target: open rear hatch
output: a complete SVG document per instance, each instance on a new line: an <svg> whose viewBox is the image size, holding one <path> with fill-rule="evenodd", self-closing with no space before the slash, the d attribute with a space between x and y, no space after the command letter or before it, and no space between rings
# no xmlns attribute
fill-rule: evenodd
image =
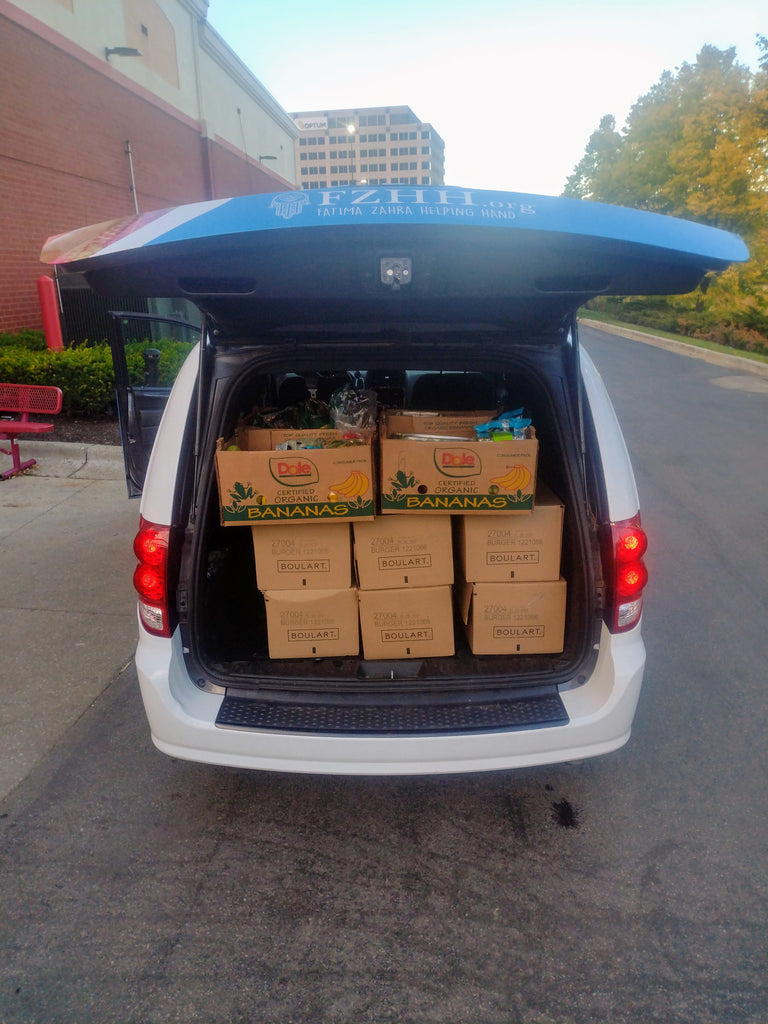
<svg viewBox="0 0 768 1024"><path fill-rule="evenodd" d="M69 271L82 271L96 291L112 296L177 296L192 299L226 333L296 323L425 321L502 323L514 331L547 331L596 294L669 294L693 290L706 272L749 257L738 237L699 224L622 208L568 199L449 188L380 187L294 192L216 200L109 222L49 240L43 251L43 262L66 264Z"/></svg>

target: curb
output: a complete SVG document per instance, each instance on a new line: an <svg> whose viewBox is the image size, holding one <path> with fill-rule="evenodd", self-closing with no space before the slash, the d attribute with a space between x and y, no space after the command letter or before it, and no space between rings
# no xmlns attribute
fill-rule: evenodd
<svg viewBox="0 0 768 1024"><path fill-rule="evenodd" d="M768 379L768 364L738 356L722 353L651 334L587 318L578 317L578 322L586 326L633 340L635 340L685 356L746 373L751 373Z"/></svg>
<svg viewBox="0 0 768 1024"><path fill-rule="evenodd" d="M37 464L29 471L34 475L42 477L69 478L87 480L122 480L125 476L122 447L117 446L48 441L29 441L19 440L22 460L34 458Z"/></svg>

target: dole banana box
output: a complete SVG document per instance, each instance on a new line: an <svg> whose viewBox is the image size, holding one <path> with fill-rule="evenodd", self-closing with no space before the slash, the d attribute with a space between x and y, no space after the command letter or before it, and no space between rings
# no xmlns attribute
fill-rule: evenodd
<svg viewBox="0 0 768 1024"><path fill-rule="evenodd" d="M359 588L372 590L449 585L453 582L453 570L451 520L445 516L406 515L400 516L379 516L372 522L357 522L353 526L355 563Z"/></svg>
<svg viewBox="0 0 768 1024"><path fill-rule="evenodd" d="M276 590L329 589L349 587L352 581L351 531L348 523L305 523L299 528L292 524L260 525L251 529L256 571L257 585L260 590Z"/></svg>
<svg viewBox="0 0 768 1024"><path fill-rule="evenodd" d="M557 580L560 575L561 552L564 508L563 503L543 483L537 485L534 512L526 516L503 514L490 516L462 515L453 517L457 573L466 580L476 582L503 582Z"/></svg>
<svg viewBox="0 0 768 1024"><path fill-rule="evenodd" d="M275 591L269 590L263 592L266 614L269 658L309 658L358 655L360 648L357 597L356 588L349 587L340 589Z"/></svg>
<svg viewBox="0 0 768 1024"><path fill-rule="evenodd" d="M566 599L566 581L561 578L554 581L495 583L466 582L456 586L456 596L470 648L475 655L561 653L564 646Z"/></svg>
<svg viewBox="0 0 768 1024"><path fill-rule="evenodd" d="M386 513L492 514L507 513L528 513L533 510L539 443L530 427L524 440L476 441L456 435L450 440L428 435L412 440L406 432L392 430L392 424L398 422L387 416L380 434L380 480L381 512ZM448 438L453 436L449 417L442 435ZM482 413L477 422L486 422L487 416Z"/></svg>
<svg viewBox="0 0 768 1024"><path fill-rule="evenodd" d="M296 450L244 450L233 441L218 440L215 458L222 526L320 522L347 522L373 518L375 499L374 473L371 446L366 444L332 448L316 448Z"/></svg>
<svg viewBox="0 0 768 1024"><path fill-rule="evenodd" d="M453 610L450 585L433 587L359 591L359 607L363 650L365 659L380 660L449 656L454 654Z"/></svg>

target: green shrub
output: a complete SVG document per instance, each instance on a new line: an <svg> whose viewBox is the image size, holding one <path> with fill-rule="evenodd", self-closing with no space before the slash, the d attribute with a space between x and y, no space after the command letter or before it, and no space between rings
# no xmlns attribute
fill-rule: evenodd
<svg viewBox="0 0 768 1024"><path fill-rule="evenodd" d="M158 350L160 354L158 365L158 385L170 386L175 379L185 359L193 347L191 343L182 342L171 339L162 339L158 341L145 340L141 342L133 342L126 344L125 349L129 375L131 384L138 386L144 382L144 373L145 369L144 352L149 348Z"/></svg>
<svg viewBox="0 0 768 1024"><path fill-rule="evenodd" d="M0 348L7 347L18 347L34 351L42 351L47 349L44 332L39 330L23 329L18 332L12 333L0 332Z"/></svg>
<svg viewBox="0 0 768 1024"><path fill-rule="evenodd" d="M24 345L3 344L0 348L0 380L15 383L42 384L61 387L63 394L62 413L71 416L96 416L115 415L115 383L110 348L104 344L69 348L59 352L32 349ZM126 345L126 354L130 382L137 387L145 381L143 352L149 347L160 350L158 384L168 386L172 384L183 361L193 346L173 339L164 339L158 342L147 341Z"/></svg>

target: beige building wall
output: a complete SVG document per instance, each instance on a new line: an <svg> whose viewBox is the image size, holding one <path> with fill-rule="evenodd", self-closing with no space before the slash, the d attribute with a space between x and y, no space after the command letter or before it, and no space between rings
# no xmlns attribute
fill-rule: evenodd
<svg viewBox="0 0 768 1024"><path fill-rule="evenodd" d="M299 131L296 147L296 168L299 187L303 189L386 184L433 185L444 184L444 142L431 124L421 122L408 106L372 107L294 112L292 116Z"/></svg>
<svg viewBox="0 0 768 1024"><path fill-rule="evenodd" d="M204 136L246 154L255 164L261 155L275 158L264 162L264 171L276 176L275 188L296 180L294 140L298 134L293 120L206 21L209 0L10 0L13 6L19 8L120 74L196 123ZM106 47L128 47L138 50L142 56L106 55Z"/></svg>

